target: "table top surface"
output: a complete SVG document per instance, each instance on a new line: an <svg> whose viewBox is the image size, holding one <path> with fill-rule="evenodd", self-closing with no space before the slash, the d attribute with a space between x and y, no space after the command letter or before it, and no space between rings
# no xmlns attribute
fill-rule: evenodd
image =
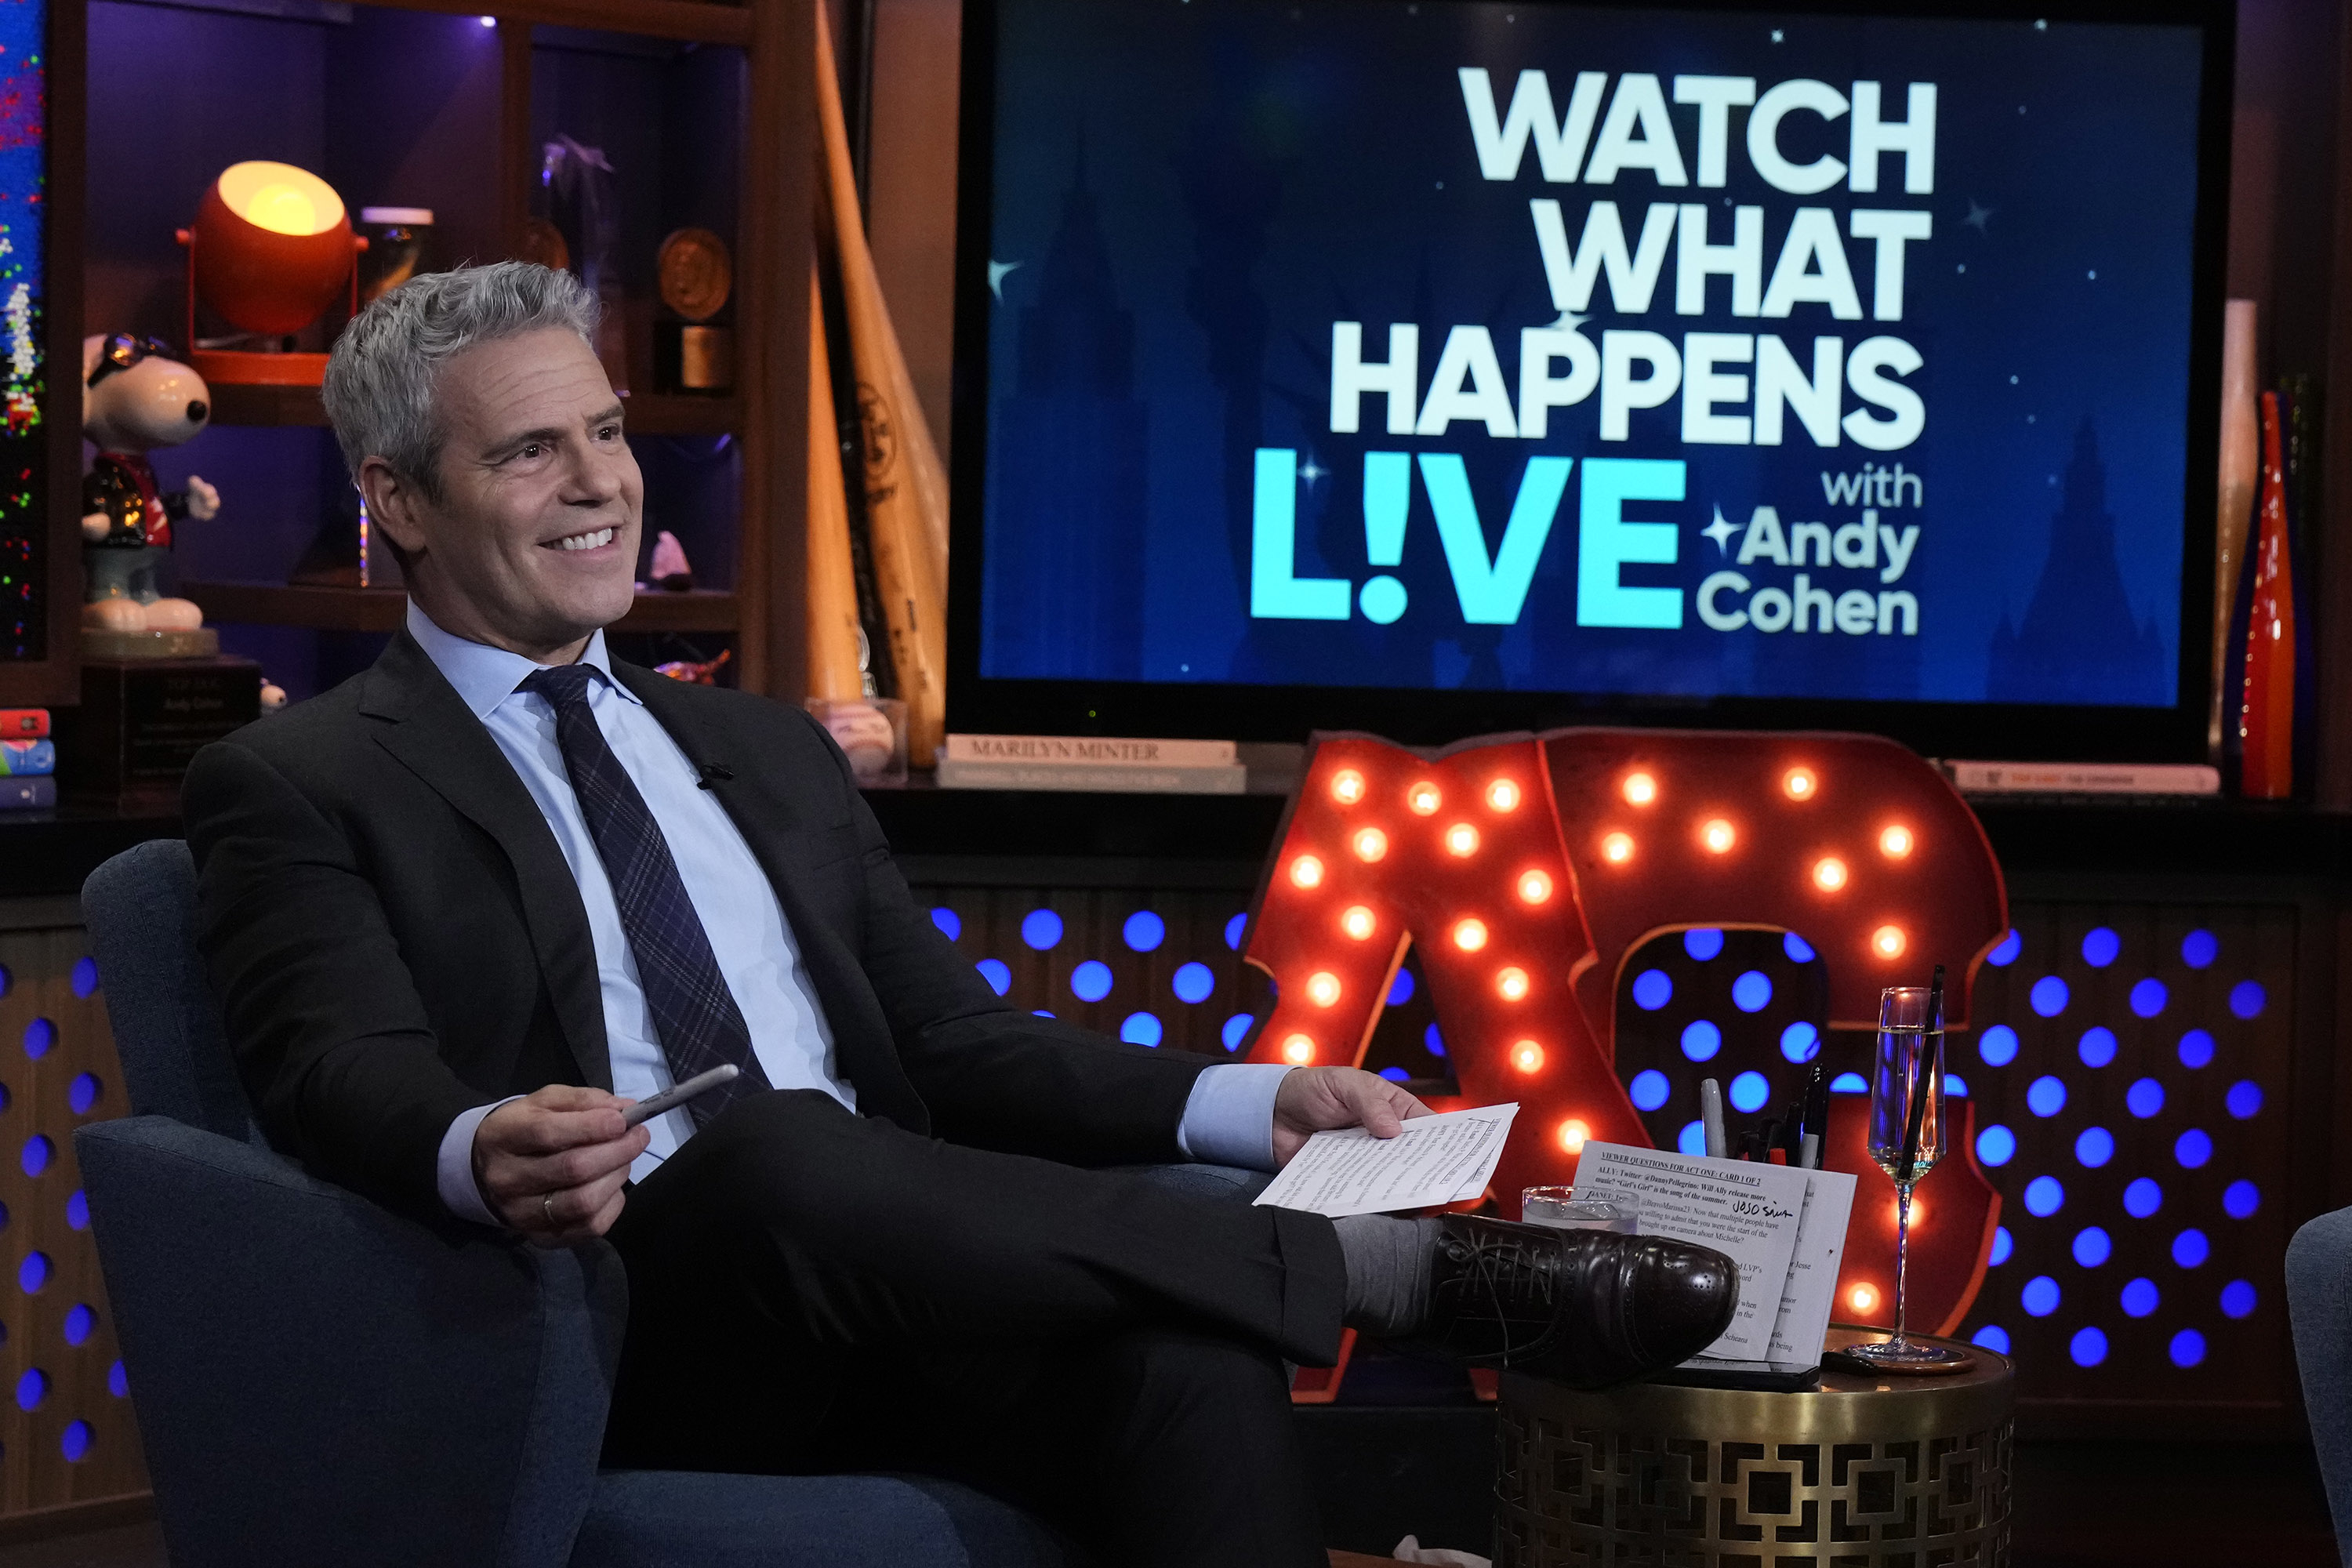
<svg viewBox="0 0 2352 1568"><path fill-rule="evenodd" d="M1996 1385L2011 1382L2014 1373L2008 1359L1997 1353L1965 1342L1915 1333L1911 1339L1958 1350L1970 1357L1967 1368L1954 1373L1925 1375L1912 1374L1864 1373L1825 1363L1822 1372L1819 1393L1843 1394L1922 1394L1962 1388ZM1824 1352L1891 1338L1886 1331L1832 1327L1826 1337Z"/></svg>
<svg viewBox="0 0 2352 1568"><path fill-rule="evenodd" d="M1507 1407L1572 1414L1577 1421L1645 1429L1654 1426L1707 1433L1720 1440L1803 1441L1889 1440L1890 1435L1971 1430L2007 1419L2013 1406L2013 1370L2009 1361L1997 1353L1948 1339L1916 1334L1915 1338L1958 1350L1969 1357L1965 1369L1941 1376L1866 1373L1824 1365L1817 1387L1790 1391L1724 1387L1653 1381L1588 1391L1505 1371L1501 1396ZM1885 1331L1833 1327L1826 1337L1825 1351L1886 1338Z"/></svg>

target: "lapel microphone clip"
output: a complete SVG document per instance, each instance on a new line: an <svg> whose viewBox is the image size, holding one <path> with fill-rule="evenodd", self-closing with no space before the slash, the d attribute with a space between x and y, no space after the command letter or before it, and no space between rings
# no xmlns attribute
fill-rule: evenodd
<svg viewBox="0 0 2352 1568"><path fill-rule="evenodd" d="M735 775L730 768L723 763L698 763L699 778L698 787L706 790L712 789L717 783L732 782Z"/></svg>

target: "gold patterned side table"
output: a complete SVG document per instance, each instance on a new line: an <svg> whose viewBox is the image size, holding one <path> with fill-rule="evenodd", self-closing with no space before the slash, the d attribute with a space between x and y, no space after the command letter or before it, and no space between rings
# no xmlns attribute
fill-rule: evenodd
<svg viewBox="0 0 2352 1568"><path fill-rule="evenodd" d="M1965 1344L1972 1363L1958 1375L1905 1379L1825 1370L1818 1392L1766 1393L1643 1384L1591 1394L1507 1373L1500 1379L1496 1568L1985 1568L2010 1563L2012 1373L2003 1357ZM1832 1330L1831 1349L1871 1336Z"/></svg>

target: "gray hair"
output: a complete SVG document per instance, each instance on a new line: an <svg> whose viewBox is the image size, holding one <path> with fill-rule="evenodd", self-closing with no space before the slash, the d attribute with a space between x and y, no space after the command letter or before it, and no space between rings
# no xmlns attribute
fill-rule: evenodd
<svg viewBox="0 0 2352 1568"><path fill-rule="evenodd" d="M416 277L373 300L345 328L333 347L322 386L323 404L353 479L367 457L379 457L433 498L441 494L437 464L444 436L435 407L437 376L446 362L473 345L544 329L567 329L593 345L601 313L599 300L573 275L525 261L506 261Z"/></svg>

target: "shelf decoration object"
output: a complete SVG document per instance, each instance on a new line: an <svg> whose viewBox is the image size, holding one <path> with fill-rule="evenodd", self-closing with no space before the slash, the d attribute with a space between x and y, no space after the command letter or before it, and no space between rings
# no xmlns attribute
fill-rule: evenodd
<svg viewBox="0 0 2352 1568"><path fill-rule="evenodd" d="M210 416L210 393L203 379L156 340L120 333L90 336L83 343L83 435L98 448L91 470L84 479L82 526L87 588L81 616L83 654L93 658L185 658L217 654L217 636L203 626L201 609L188 599L161 595L156 571L168 555L175 522L210 520L218 513L219 492L193 473L185 490L161 492L147 452L182 444L203 432Z"/></svg>
<svg viewBox="0 0 2352 1568"><path fill-rule="evenodd" d="M516 258L533 262L557 271L567 270L571 268L571 255L568 244L561 229L544 216L532 216L525 219Z"/></svg>
<svg viewBox="0 0 2352 1568"><path fill-rule="evenodd" d="M858 404L866 522L876 583L887 620L896 696L906 703L910 760L916 769L931 769L944 737L948 515L944 470L929 432L881 289L864 227L824 7L815 7L818 105L823 150L817 228L834 247L827 270L838 282Z"/></svg>
<svg viewBox="0 0 2352 1568"><path fill-rule="evenodd" d="M813 268L810 285L809 485L805 534L804 590L807 596L807 696L813 700L845 700L870 695L875 686L866 669L846 494L843 447L833 394L833 378L819 286Z"/></svg>
<svg viewBox="0 0 2352 1568"><path fill-rule="evenodd" d="M625 323L628 311L618 258L622 218L619 174L602 148L587 146L560 132L541 147L541 189L559 249L572 270L604 306L593 345L614 391L625 398L630 391ZM545 259L533 253L529 259Z"/></svg>
<svg viewBox="0 0 2352 1568"><path fill-rule="evenodd" d="M859 623L841 438L832 393L833 376L814 271L811 274L810 458L805 569L808 601L808 708L847 755L861 784L904 784L908 763L907 706L903 701L881 697L867 665L870 653Z"/></svg>
<svg viewBox="0 0 2352 1568"><path fill-rule="evenodd" d="M656 390L667 393L723 395L734 389L736 359L734 328L711 321L726 307L731 292L731 257L722 239L708 229L690 227L673 232L660 246L656 266L661 302L679 319L655 322L654 345Z"/></svg>
<svg viewBox="0 0 2352 1568"><path fill-rule="evenodd" d="M1571 1182L1585 1142L1652 1143L1615 1068L1613 1014L1626 962L1661 932L1732 927L1796 932L1825 959L1832 1028L1871 1029L1884 985L1942 964L1964 979L1947 998L1951 1027L1966 1027L1969 983L2010 929L2003 879L1979 823L1941 773L1895 742L1866 736L1580 729L1420 752L1364 736L1318 737L1252 909L1243 956L1276 982L1276 1004L1248 1050L1251 1061L1359 1066L1408 952L1417 960L1465 1105L1516 1101L1523 1107L1491 1186L1509 1216L1521 1188ZM1992 1242L1999 1198L1970 1159L1950 1159L1925 1186L1911 1237L1916 1321L1949 1332L1974 1300ZM1832 1123L1827 1163L1864 1176L1841 1277L1841 1294L1881 1300L1893 1279L1895 1232L1863 1220L1873 1205L1891 1208L1892 1186L1866 1157L1860 1110Z"/></svg>
<svg viewBox="0 0 2352 1568"><path fill-rule="evenodd" d="M322 383L328 357L324 353L275 353L196 349L195 308L199 299L215 313L247 333L283 338L304 330L346 291L351 313L358 310L356 259L367 242L354 235L342 200L324 180L292 164L250 160L230 166L207 188L193 225L176 235L187 253L186 321L192 364L208 381L233 384L317 386Z"/></svg>
<svg viewBox="0 0 2352 1568"><path fill-rule="evenodd" d="M360 221L368 230L358 297L362 306L407 281L420 270L434 270L425 265L436 214L427 207L374 206L361 209Z"/></svg>
<svg viewBox="0 0 2352 1568"><path fill-rule="evenodd" d="M681 593L691 591L694 585L692 569L682 545L672 531L658 531L652 552L646 578L650 585L666 592Z"/></svg>
<svg viewBox="0 0 2352 1568"><path fill-rule="evenodd" d="M2242 571L2243 611L2243 675L2237 690L2240 794L2251 799L2286 799L2294 793L2298 626L2284 434L2285 416L2280 394L2265 391L2260 399L2263 465L2256 527Z"/></svg>
<svg viewBox="0 0 2352 1568"><path fill-rule="evenodd" d="M2213 693L2209 712L2209 755L2218 766L2222 755L2225 720L2234 721L2234 706L2226 699L2226 678L2230 664L2230 637L2242 564L2261 476L2256 332L2258 302L2234 299L2226 302L2222 357L2222 381L2212 659Z"/></svg>

